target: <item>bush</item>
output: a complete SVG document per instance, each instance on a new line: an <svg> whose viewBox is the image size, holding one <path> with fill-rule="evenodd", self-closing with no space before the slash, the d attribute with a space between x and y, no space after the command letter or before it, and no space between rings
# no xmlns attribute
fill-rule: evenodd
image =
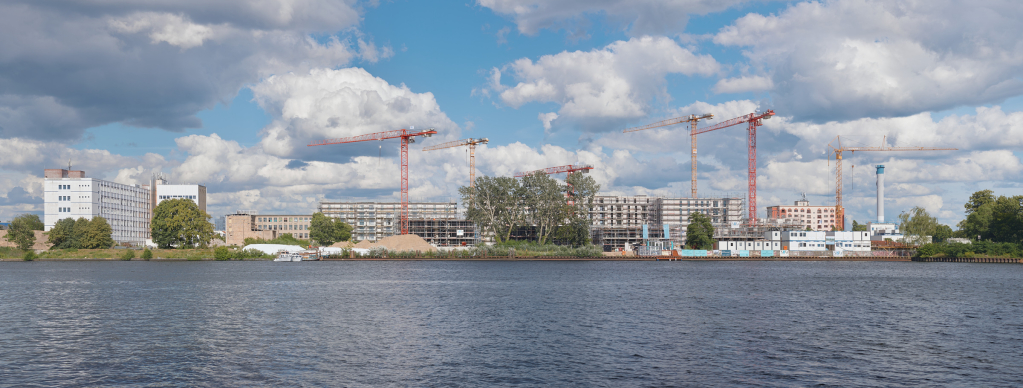
<svg viewBox="0 0 1023 388"><path fill-rule="evenodd" d="M266 254L261 251L254 249L250 249L246 250L240 250L236 251L231 255L233 259L238 260L251 259L255 259L272 258L275 256L271 254Z"/></svg>
<svg viewBox="0 0 1023 388"><path fill-rule="evenodd" d="M219 246L214 249L214 256L215 260L222 261L230 260L232 255L229 249L225 246Z"/></svg>
<svg viewBox="0 0 1023 388"><path fill-rule="evenodd" d="M124 253L121 255L120 259L125 261L129 261L135 257L134 251L131 249L126 249Z"/></svg>
<svg viewBox="0 0 1023 388"><path fill-rule="evenodd" d="M30 250L26 251L23 257L24 262L25 261L32 261L37 257L34 251L33 250Z"/></svg>
<svg viewBox="0 0 1023 388"><path fill-rule="evenodd" d="M147 247L145 247L141 255L141 259L148 261L153 258L152 257L152 251Z"/></svg>

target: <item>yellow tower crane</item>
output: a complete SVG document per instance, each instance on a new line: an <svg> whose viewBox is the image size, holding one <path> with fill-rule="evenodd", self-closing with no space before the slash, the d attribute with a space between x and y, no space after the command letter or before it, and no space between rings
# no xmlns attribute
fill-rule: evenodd
<svg viewBox="0 0 1023 388"><path fill-rule="evenodd" d="M867 151L876 152L926 151L953 150L958 150L954 148L913 147L892 147L888 146L870 147L846 147L842 146L840 136L837 136L828 146L832 149L829 153L829 165L832 152L836 161L836 203L835 207L836 219L836 225L839 230L844 230L845 225L844 218L844 209L842 205L842 153L846 151L851 152L863 152Z"/></svg>
<svg viewBox="0 0 1023 388"><path fill-rule="evenodd" d="M469 147L470 155L469 184L470 189L474 187L475 156L474 156L476 144L488 144L488 138L482 138L478 139L468 138L470 139L465 139L447 142L432 146L424 147L422 151L428 151L442 149L467 145Z"/></svg>
<svg viewBox="0 0 1023 388"><path fill-rule="evenodd" d="M689 130L691 138L691 164L692 168L691 179L691 190L692 198L697 198L697 135L704 132L697 129L697 124L699 120L709 119L715 117L710 113L701 115L690 115L678 117L657 122L638 127L628 128L622 132L626 133L678 124L685 122L689 122Z"/></svg>

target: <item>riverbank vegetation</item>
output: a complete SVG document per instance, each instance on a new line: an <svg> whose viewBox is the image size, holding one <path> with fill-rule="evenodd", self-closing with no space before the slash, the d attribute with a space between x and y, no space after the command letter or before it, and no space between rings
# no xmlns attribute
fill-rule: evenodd
<svg viewBox="0 0 1023 388"><path fill-rule="evenodd" d="M594 197L601 187L592 178L578 171L569 174L564 185L544 172L538 171L520 178L479 176L472 187L460 187L459 192L466 210L466 218L477 225L481 233L492 237L499 245L516 239L515 234L527 236L539 246L543 246L552 241L560 245L584 246L590 244L589 221L586 217L594 203Z"/></svg>
<svg viewBox="0 0 1023 388"><path fill-rule="evenodd" d="M88 259L109 260L191 260L195 261L215 259L217 256L213 248L182 249L162 249L144 250L137 252L132 249L70 249L47 250L34 256L34 260L44 260L48 259L63 260ZM236 260L271 259L275 256L254 249L246 250L235 248L225 247L226 255L222 252L220 258L224 260ZM16 248L0 247L0 259L23 259L27 252L35 252L31 250L24 251Z"/></svg>

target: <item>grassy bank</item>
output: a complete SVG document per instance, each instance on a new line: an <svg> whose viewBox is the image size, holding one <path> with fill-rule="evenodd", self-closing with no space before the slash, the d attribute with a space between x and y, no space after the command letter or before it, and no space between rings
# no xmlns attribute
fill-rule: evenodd
<svg viewBox="0 0 1023 388"><path fill-rule="evenodd" d="M62 250L48 250L36 255L34 260L78 260L85 259L108 260L125 260L127 249L64 249ZM153 260L212 260L216 257L213 247L204 249L151 249ZM239 249L229 248L227 260L259 260L272 259L274 255L266 255L254 250L243 251ZM2 247L0 251L0 259L9 260L22 260L26 252L16 248ZM143 250L131 250L133 257L129 260L138 261L144 260L142 256Z"/></svg>

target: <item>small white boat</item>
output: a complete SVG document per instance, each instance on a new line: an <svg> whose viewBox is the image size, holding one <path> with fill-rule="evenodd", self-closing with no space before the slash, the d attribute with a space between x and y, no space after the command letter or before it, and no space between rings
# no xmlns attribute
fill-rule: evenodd
<svg viewBox="0 0 1023 388"><path fill-rule="evenodd" d="M302 261L302 256L298 253L292 253L285 251L281 251L273 261L278 262L298 262Z"/></svg>

